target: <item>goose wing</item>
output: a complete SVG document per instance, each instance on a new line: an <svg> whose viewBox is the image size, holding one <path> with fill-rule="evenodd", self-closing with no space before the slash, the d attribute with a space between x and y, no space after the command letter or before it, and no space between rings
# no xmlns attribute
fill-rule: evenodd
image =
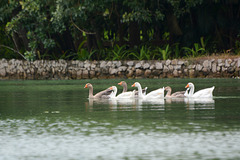
<svg viewBox="0 0 240 160"><path fill-rule="evenodd" d="M160 88L156 90L152 91L146 95L146 98L163 98L164 96L164 87L162 88Z"/></svg>
<svg viewBox="0 0 240 160"><path fill-rule="evenodd" d="M104 99L109 98L110 98L110 94L114 91L112 90L108 88L108 89L102 91L97 93L98 94L95 94L94 98L106 98Z"/></svg>
<svg viewBox="0 0 240 160"><path fill-rule="evenodd" d="M214 86L210 88L206 88L198 91L193 94L193 97L198 97L198 98L202 97L206 97L204 98L209 97L213 97L213 91L215 87Z"/></svg>
<svg viewBox="0 0 240 160"><path fill-rule="evenodd" d="M185 91L179 91L174 93L170 96L175 97L184 97Z"/></svg>
<svg viewBox="0 0 240 160"><path fill-rule="evenodd" d="M118 98L131 98L133 93L132 91L127 91L129 92L124 92L119 94L117 97Z"/></svg>

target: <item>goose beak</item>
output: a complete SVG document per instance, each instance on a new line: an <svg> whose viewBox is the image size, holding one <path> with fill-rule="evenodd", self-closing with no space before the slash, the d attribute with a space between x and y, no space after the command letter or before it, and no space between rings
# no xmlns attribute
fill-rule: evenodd
<svg viewBox="0 0 240 160"><path fill-rule="evenodd" d="M121 82L119 83L118 84L118 85L122 85L122 82Z"/></svg>
<svg viewBox="0 0 240 160"><path fill-rule="evenodd" d="M135 87L135 83L131 86L134 87Z"/></svg>
<svg viewBox="0 0 240 160"><path fill-rule="evenodd" d="M108 88L112 90L113 90L113 87Z"/></svg>
<svg viewBox="0 0 240 160"><path fill-rule="evenodd" d="M185 87L185 88L189 88L189 84L188 83Z"/></svg>
<svg viewBox="0 0 240 160"><path fill-rule="evenodd" d="M84 88L88 88L87 83Z"/></svg>

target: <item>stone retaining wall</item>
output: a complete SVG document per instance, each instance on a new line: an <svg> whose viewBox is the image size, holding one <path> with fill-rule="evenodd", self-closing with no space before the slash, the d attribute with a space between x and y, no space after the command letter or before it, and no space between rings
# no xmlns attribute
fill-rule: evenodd
<svg viewBox="0 0 240 160"><path fill-rule="evenodd" d="M180 78L215 77L240 77L240 57L233 59L222 59L200 60L191 61L189 60L176 60L156 61L77 61L55 60L50 61L48 60L39 60L32 62L27 61L23 60L18 60L12 59L13 60L0 59L0 79L69 79L89 79L96 78L100 79L115 78Z"/></svg>

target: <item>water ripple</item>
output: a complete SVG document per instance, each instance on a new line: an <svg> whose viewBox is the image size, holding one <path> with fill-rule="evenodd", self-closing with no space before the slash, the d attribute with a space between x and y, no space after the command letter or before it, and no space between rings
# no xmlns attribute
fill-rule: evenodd
<svg viewBox="0 0 240 160"><path fill-rule="evenodd" d="M168 123L164 125L160 125L154 122L155 127L147 128L143 126L135 127L128 125L121 125L115 126L111 123L107 122L100 123L95 121L86 122L80 121L66 121L65 123L58 119L50 123L43 123L39 119L21 120L14 120L8 119L0 121L1 125L0 143L1 147L0 152L2 159L160 159L174 159L177 157L181 159L212 159L216 158L223 159L233 159L240 156L239 149L240 137L239 130L219 131L207 131L204 127L196 123L189 123L189 128L192 128L192 132L188 129L183 129L180 125Z"/></svg>

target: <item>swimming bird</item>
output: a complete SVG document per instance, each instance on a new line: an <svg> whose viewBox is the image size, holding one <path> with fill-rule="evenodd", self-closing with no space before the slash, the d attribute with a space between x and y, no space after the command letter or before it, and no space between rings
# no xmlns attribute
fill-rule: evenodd
<svg viewBox="0 0 240 160"><path fill-rule="evenodd" d="M112 90L112 92L109 96L109 98L116 98L117 92L117 87L115 86L111 86L113 87L108 88Z"/></svg>
<svg viewBox="0 0 240 160"><path fill-rule="evenodd" d="M145 98L143 99L150 98L164 98L164 87L162 88L157 89L152 91L149 93L145 95L142 93L142 88L140 83L139 82L135 82L132 86L133 87L137 87L138 89L138 98Z"/></svg>
<svg viewBox="0 0 240 160"><path fill-rule="evenodd" d="M92 99L106 99L110 98L110 94L114 91L112 89L108 88L102 91L97 93L98 94L93 95L93 88L92 84L88 83L87 83L84 88L89 88L89 98Z"/></svg>
<svg viewBox="0 0 240 160"><path fill-rule="evenodd" d="M168 87L165 87L165 89L167 92L166 96L164 96L169 98L170 97L184 97L184 95L186 91L179 91L172 94L171 95L172 89L170 86L166 86Z"/></svg>
<svg viewBox="0 0 240 160"><path fill-rule="evenodd" d="M193 83L189 82L185 87L185 88L189 88L190 89L188 94L186 94L186 97L191 97L202 98L206 98L213 97L213 91L215 87L215 86L208 88L203 89L198 91L194 93L194 90L195 88Z"/></svg>
<svg viewBox="0 0 240 160"><path fill-rule="evenodd" d="M135 91L135 95L136 96L132 97L132 94L133 96L132 91L127 91L127 83L124 81L122 81L117 84L123 86L123 90L122 93L121 93L116 97L121 98L133 98L138 96L138 91ZM146 95L147 88L146 86L143 90L142 88L142 91L143 95Z"/></svg>

